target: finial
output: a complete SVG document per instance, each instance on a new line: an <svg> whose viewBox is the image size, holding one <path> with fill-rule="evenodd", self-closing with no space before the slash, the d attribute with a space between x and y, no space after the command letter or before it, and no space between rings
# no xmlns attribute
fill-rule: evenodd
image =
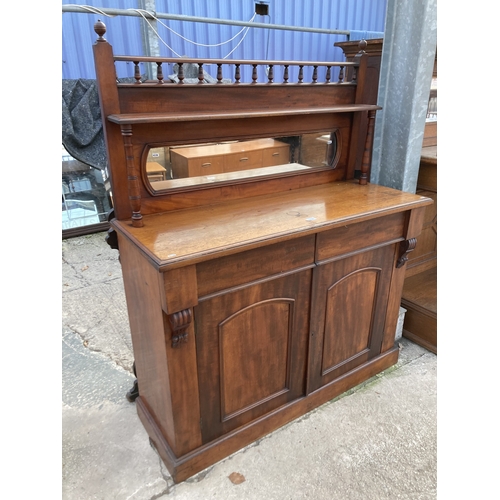
<svg viewBox="0 0 500 500"><path fill-rule="evenodd" d="M104 23L99 19L94 25L94 30L97 35L99 35L98 42L105 41L106 41L104 37L103 36L106 32L106 27Z"/></svg>
<svg viewBox="0 0 500 500"><path fill-rule="evenodd" d="M363 40L360 40L358 44L359 52L364 53L367 46L367 44L366 40L362 39Z"/></svg>

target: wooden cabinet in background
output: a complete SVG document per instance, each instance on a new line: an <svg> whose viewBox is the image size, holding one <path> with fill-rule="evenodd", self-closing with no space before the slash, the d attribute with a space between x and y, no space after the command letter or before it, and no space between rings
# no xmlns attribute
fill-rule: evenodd
<svg viewBox="0 0 500 500"><path fill-rule="evenodd" d="M403 328L403 335L418 344L437 354L437 52L436 50L431 88L429 95L427 119L424 130L424 134L416 193L431 198L435 202L426 208L425 216L422 231L416 248L409 257L401 304L406 310Z"/></svg>
<svg viewBox="0 0 500 500"><path fill-rule="evenodd" d="M409 256L401 304L406 310L402 335L433 352L437 354L437 145L422 147L422 152L416 193L432 199L434 203L426 207L422 231L415 249Z"/></svg>
<svg viewBox="0 0 500 500"><path fill-rule="evenodd" d="M280 165L290 162L289 145L273 139L260 139L228 144L221 144L170 149L173 176L175 179L232 172L249 169Z"/></svg>

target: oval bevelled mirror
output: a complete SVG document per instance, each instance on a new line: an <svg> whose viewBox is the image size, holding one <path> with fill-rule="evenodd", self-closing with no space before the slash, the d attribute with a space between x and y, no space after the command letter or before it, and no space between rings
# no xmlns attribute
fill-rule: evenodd
<svg viewBox="0 0 500 500"><path fill-rule="evenodd" d="M335 168L340 158L340 135L338 130L293 136L234 141L223 141L211 143L151 147L147 152L144 175L153 193L160 193L172 189L197 187L217 183L234 183L259 177L290 175L321 168Z"/></svg>

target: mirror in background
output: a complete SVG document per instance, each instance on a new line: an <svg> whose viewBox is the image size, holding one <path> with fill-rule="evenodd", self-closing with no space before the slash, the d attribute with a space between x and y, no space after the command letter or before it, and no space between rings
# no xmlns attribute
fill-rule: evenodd
<svg viewBox="0 0 500 500"><path fill-rule="evenodd" d="M84 163L71 156L62 145L62 227L63 237L71 237L106 230L109 226L107 222L108 214L112 207L111 186L105 172Z"/></svg>
<svg viewBox="0 0 500 500"><path fill-rule="evenodd" d="M174 188L196 186L217 182L234 181L256 177L301 171L312 168L325 167L335 168L340 155L339 132L335 130L303 135L249 140L175 146L154 147L149 149L146 162L146 176L152 190L156 192Z"/></svg>

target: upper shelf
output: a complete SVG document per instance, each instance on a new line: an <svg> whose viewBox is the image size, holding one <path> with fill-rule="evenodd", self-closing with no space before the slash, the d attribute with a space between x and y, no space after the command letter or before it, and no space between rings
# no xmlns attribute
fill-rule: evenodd
<svg viewBox="0 0 500 500"><path fill-rule="evenodd" d="M112 114L107 117L108 120L119 125L129 125L145 123L155 123L189 121L197 121L221 119L250 118L284 116L292 114L295 115L305 115L331 113L359 112L363 111L378 110L382 109L380 106L371 104L348 104L346 105L337 105L324 107L272 110L250 110L211 112L207 113L199 112L192 112L184 113L180 112L164 113L142 113Z"/></svg>

